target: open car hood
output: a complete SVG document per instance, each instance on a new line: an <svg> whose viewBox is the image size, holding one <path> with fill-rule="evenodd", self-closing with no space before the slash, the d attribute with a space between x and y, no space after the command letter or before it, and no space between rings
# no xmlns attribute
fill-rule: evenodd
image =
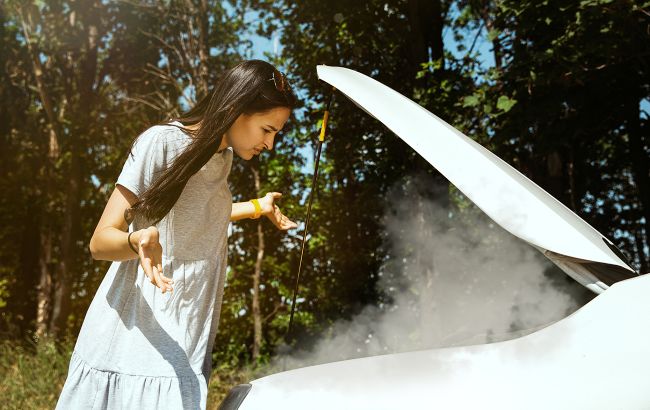
<svg viewBox="0 0 650 410"><path fill-rule="evenodd" d="M534 246L569 275L595 293L600 293L614 283L637 275L614 244L568 208L532 181L488 150L421 106L392 89L369 77L356 71L342 67L317 65L317 76L334 87L367 113L384 124L424 158L495 222L512 234Z"/></svg>

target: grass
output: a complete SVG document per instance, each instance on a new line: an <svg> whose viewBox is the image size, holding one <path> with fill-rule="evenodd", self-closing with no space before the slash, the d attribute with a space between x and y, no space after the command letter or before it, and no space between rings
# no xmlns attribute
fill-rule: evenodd
<svg viewBox="0 0 650 410"><path fill-rule="evenodd" d="M30 339L22 340L8 340L2 339L0 343L0 397L2 397L2 408L8 410L54 409L66 378L70 359L74 345L74 341L68 340L60 342L49 339L41 339L37 342ZM234 367L228 365L214 366L208 387L207 410L216 410L231 387L254 379L264 370L252 366Z"/></svg>
<svg viewBox="0 0 650 410"><path fill-rule="evenodd" d="M0 341L0 395L3 399L3 409L53 409L66 377L71 348L66 348L72 344L68 342L60 344L50 340L41 340L37 343L29 339L22 341L16 341L4 340Z"/></svg>

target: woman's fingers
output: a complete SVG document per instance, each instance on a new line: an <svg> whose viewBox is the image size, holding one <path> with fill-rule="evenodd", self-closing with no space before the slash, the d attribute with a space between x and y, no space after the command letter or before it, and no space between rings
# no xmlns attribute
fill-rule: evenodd
<svg viewBox="0 0 650 410"><path fill-rule="evenodd" d="M173 283L173 280L164 276L162 270L162 263L158 262L153 264L150 257L145 256L142 261L142 266L145 273L149 279L152 284L160 288L164 294L166 290L172 291L171 283Z"/></svg>
<svg viewBox="0 0 650 410"><path fill-rule="evenodd" d="M161 262L158 265L159 272L161 272L161 277L165 282L169 284L173 283L173 279L164 275L164 274Z"/></svg>
<svg viewBox="0 0 650 410"><path fill-rule="evenodd" d="M284 229L291 229L296 228L299 226L294 222L285 217L283 219L283 225L282 225Z"/></svg>
<svg viewBox="0 0 650 410"><path fill-rule="evenodd" d="M278 229L285 230L299 227L298 225L285 216L280 209L276 204L272 202L272 212L267 215L276 226ZM268 192L265 196L271 196L271 200L273 200L281 197L283 193L277 192Z"/></svg>
<svg viewBox="0 0 650 410"><path fill-rule="evenodd" d="M163 293L167 290L173 290L171 286L173 280L164 276L162 262L162 248L159 242L159 234L158 229L152 226L145 229L140 240L140 256L142 268L152 284L160 288Z"/></svg>
<svg viewBox="0 0 650 410"><path fill-rule="evenodd" d="M174 281L170 278L165 276L163 271L162 268L162 264L160 263L156 266L158 266L158 271L160 274L161 281L163 282L164 288L161 287L162 290L163 288L163 292L164 294L165 290L173 291L173 287L171 285Z"/></svg>
<svg viewBox="0 0 650 410"><path fill-rule="evenodd" d="M156 283L156 287L157 285L162 291L164 294L166 290L166 286L164 282L160 276L161 276L157 266L153 266L153 275L155 279Z"/></svg>
<svg viewBox="0 0 650 410"><path fill-rule="evenodd" d="M297 224L284 215L280 212L278 212L276 216L275 222L277 222L275 224L279 229L284 230L295 228L297 228Z"/></svg>
<svg viewBox="0 0 650 410"><path fill-rule="evenodd" d="M286 219L282 225L282 228L286 230L289 229L297 228L298 226L296 223L287 219Z"/></svg>
<svg viewBox="0 0 650 410"><path fill-rule="evenodd" d="M153 284L155 284L154 277L153 278L151 259L145 256L141 260L141 264L144 272L151 282Z"/></svg>

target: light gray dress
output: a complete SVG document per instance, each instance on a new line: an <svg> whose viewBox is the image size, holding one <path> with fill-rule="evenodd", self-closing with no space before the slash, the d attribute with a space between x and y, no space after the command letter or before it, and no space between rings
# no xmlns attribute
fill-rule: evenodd
<svg viewBox="0 0 650 410"><path fill-rule="evenodd" d="M157 224L162 250L163 275L174 277L173 292L161 293L161 289L152 284L144 272L138 258L112 263L98 289L85 316L69 365L68 375L55 409L206 409L207 385L211 371L211 353L218 325L226 275L227 251L227 230L231 215L232 197L227 181L232 162L233 150L229 148L215 154L204 167L190 178L179 199L164 219ZM139 136L134 147L133 156L129 155L116 182L139 196L151 183L156 171L164 169L191 139L181 129L168 125L154 125ZM129 227L130 232L152 225L142 217L136 217Z"/></svg>

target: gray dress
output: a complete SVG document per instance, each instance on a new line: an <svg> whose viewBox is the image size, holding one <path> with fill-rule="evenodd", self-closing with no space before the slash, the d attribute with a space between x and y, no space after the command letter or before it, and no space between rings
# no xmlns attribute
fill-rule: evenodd
<svg viewBox="0 0 650 410"><path fill-rule="evenodd" d="M232 198L227 181L232 162L233 150L229 148L215 154L202 169L191 177L173 208L157 225L163 250L162 262L164 275L174 277L173 292L162 293L145 275L138 258L112 263L93 298L82 325L69 365L68 375L55 409L206 409L207 385L211 371L211 353L218 325L226 275L227 251L227 229L230 221ZM129 155L116 182L139 196L159 171L165 169L191 138L181 130L169 125L154 125L139 136L134 147L133 156ZM152 225L142 217L136 217L129 227L130 232Z"/></svg>

